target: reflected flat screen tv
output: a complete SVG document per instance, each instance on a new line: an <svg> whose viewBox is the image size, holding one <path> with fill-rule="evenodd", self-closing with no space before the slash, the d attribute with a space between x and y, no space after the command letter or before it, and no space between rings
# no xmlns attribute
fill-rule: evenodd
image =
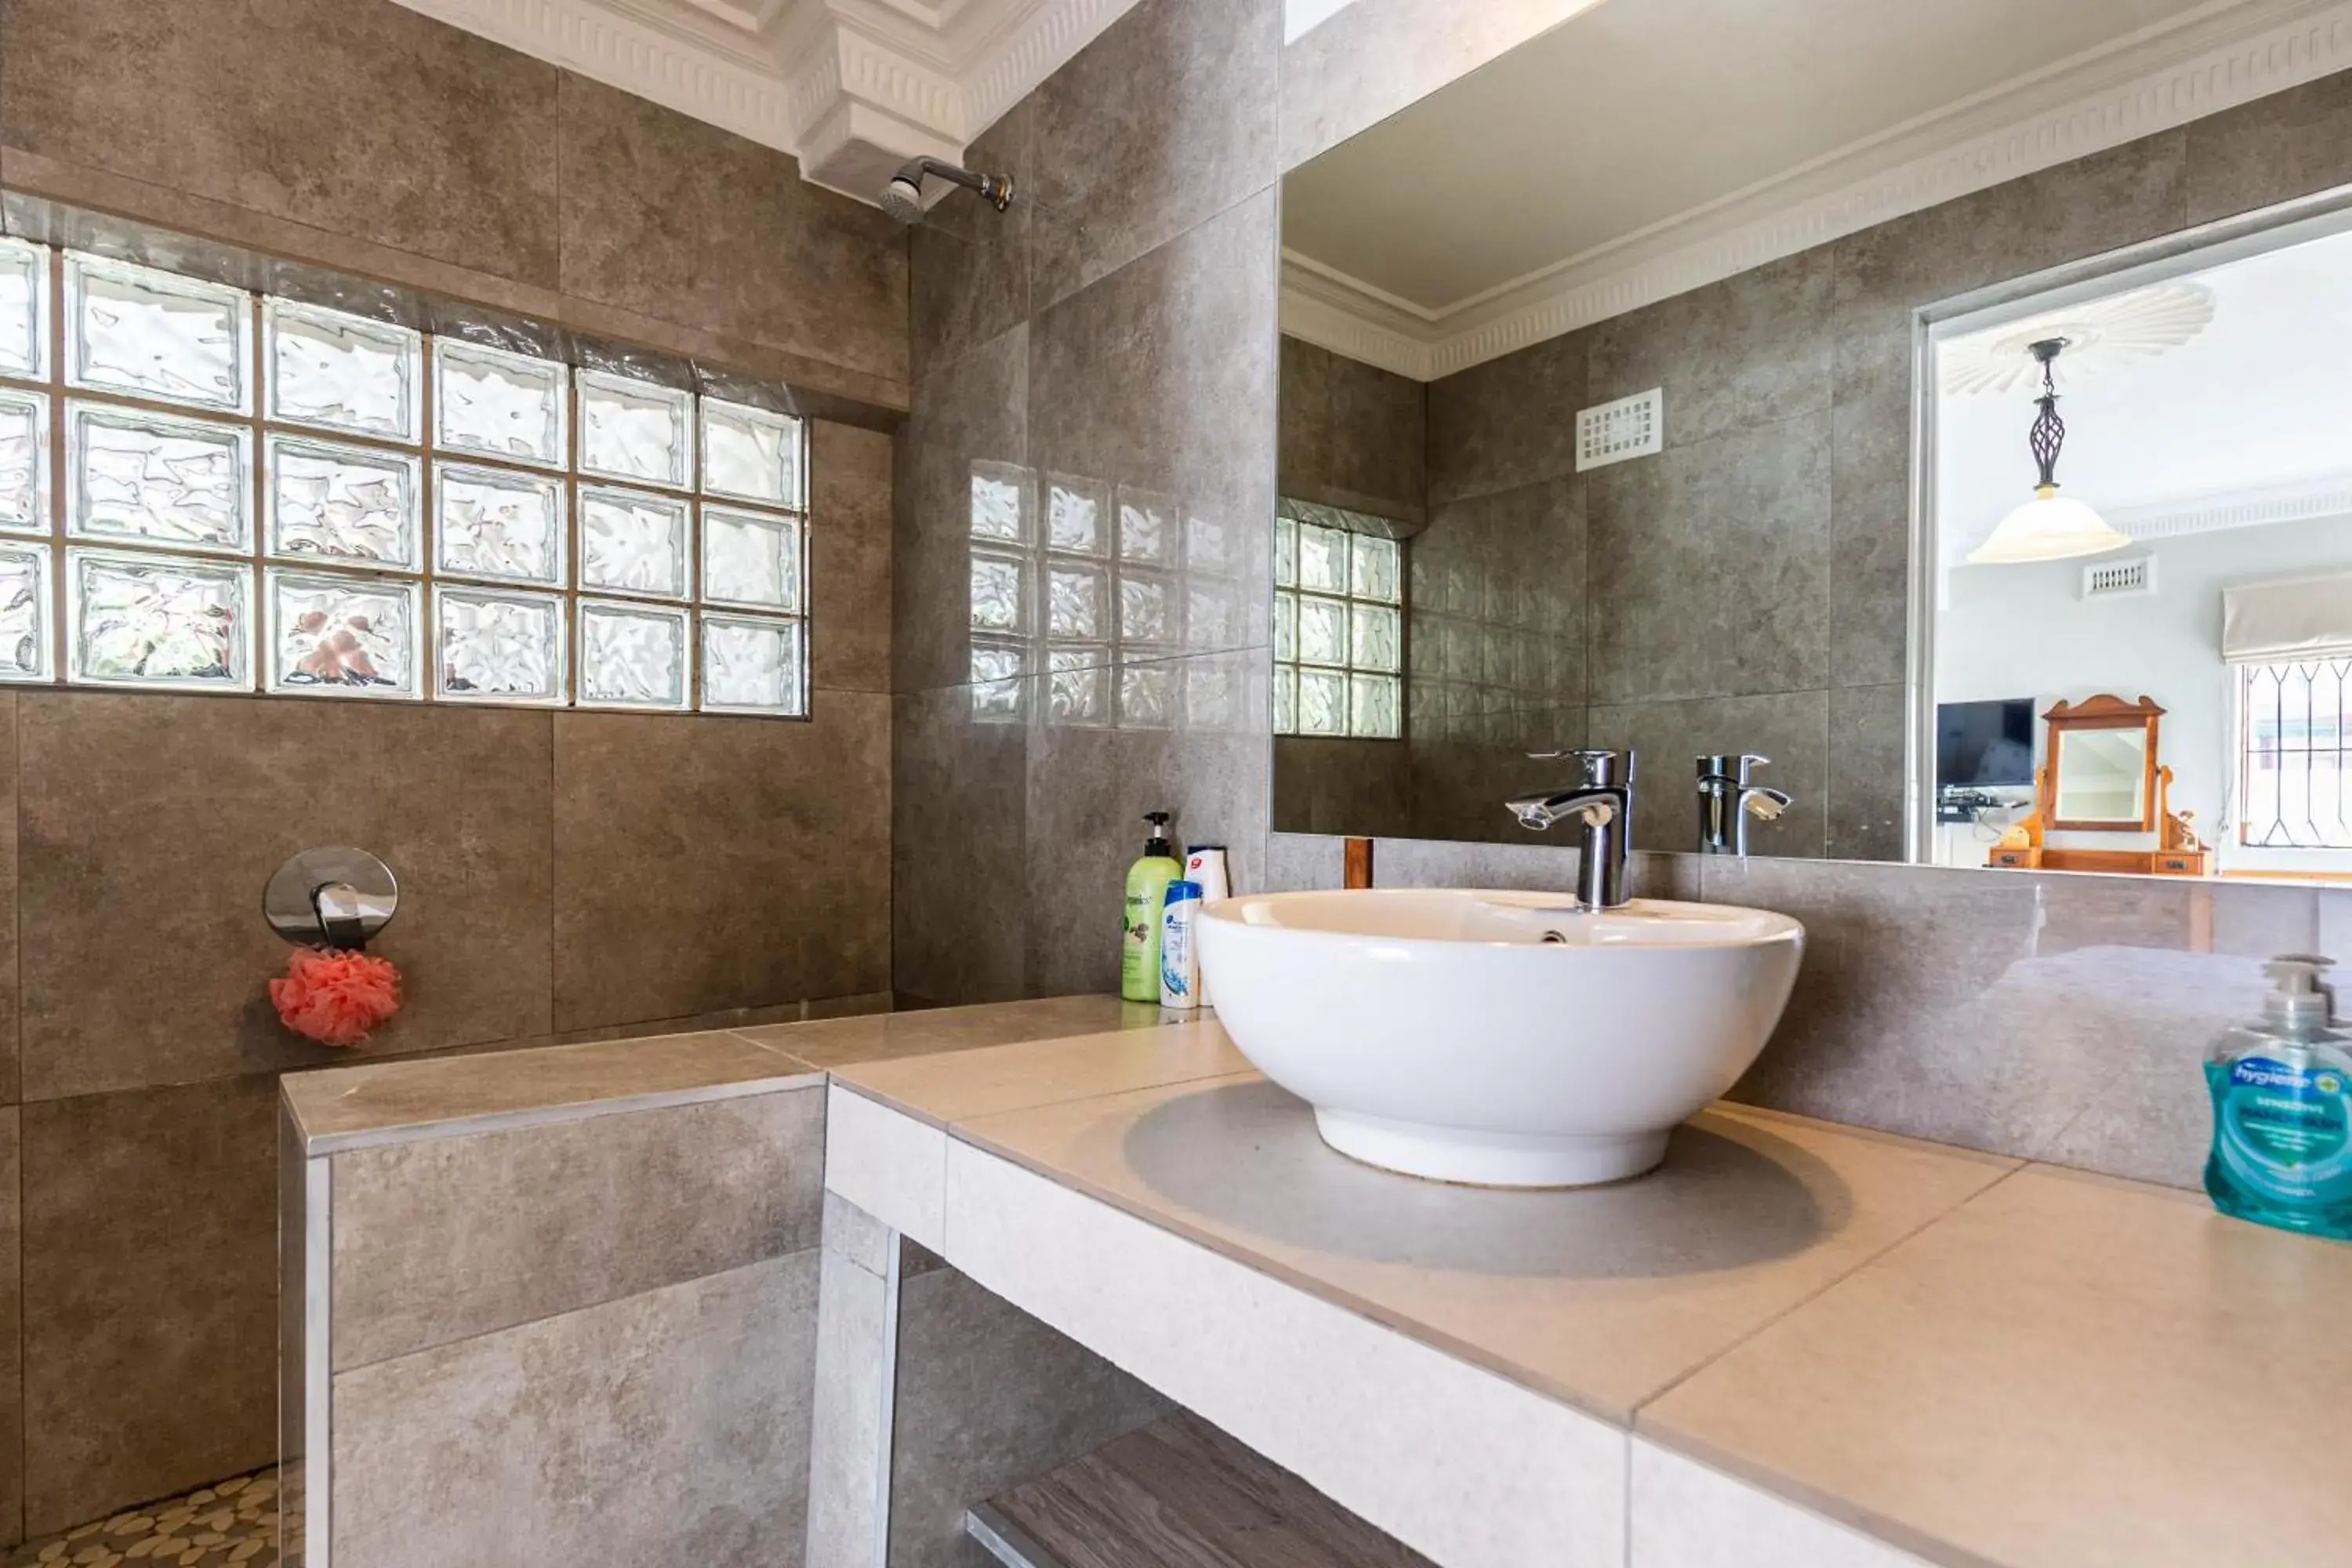
<svg viewBox="0 0 2352 1568"><path fill-rule="evenodd" d="M2028 699L1937 704L1937 788L2025 786L2033 783L2033 701Z"/></svg>

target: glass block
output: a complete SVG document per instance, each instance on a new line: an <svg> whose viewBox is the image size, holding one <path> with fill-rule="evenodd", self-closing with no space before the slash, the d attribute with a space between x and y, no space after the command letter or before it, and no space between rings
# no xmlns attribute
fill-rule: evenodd
<svg viewBox="0 0 2352 1568"><path fill-rule="evenodd" d="M73 385L236 412L248 410L249 297L241 290L93 256L69 252L66 258L67 382Z"/></svg>
<svg viewBox="0 0 2352 1568"><path fill-rule="evenodd" d="M1274 669L1273 709L1273 729L1276 733L1290 734L1297 731L1297 690L1299 672L1296 666L1278 664Z"/></svg>
<svg viewBox="0 0 2352 1568"><path fill-rule="evenodd" d="M1049 479L1047 493L1047 545L1053 551L1097 556L1106 553L1107 507L1103 487L1087 479L1055 474Z"/></svg>
<svg viewBox="0 0 2352 1568"><path fill-rule="evenodd" d="M790 517L744 512L707 505L701 509L701 597L705 602L796 611L801 608L802 544L799 521Z"/></svg>
<svg viewBox="0 0 2352 1568"><path fill-rule="evenodd" d="M579 492L581 542L580 581L583 589L682 599L688 596L690 513L686 501L646 493L583 486Z"/></svg>
<svg viewBox="0 0 2352 1568"><path fill-rule="evenodd" d="M48 476L48 398L40 395L0 389L0 531L47 533L50 531L47 503Z"/></svg>
<svg viewBox="0 0 2352 1568"><path fill-rule="evenodd" d="M973 551L970 562L969 624L973 630L1020 636L1027 627L1025 606L1026 563L1020 557L1003 556Z"/></svg>
<svg viewBox="0 0 2352 1568"><path fill-rule="evenodd" d="M434 342L436 444L443 448L476 451L542 466L562 466L566 461L567 366L557 363L440 337Z"/></svg>
<svg viewBox="0 0 2352 1568"><path fill-rule="evenodd" d="M1402 601L1399 544L1393 540L1368 534L1350 535L1352 559L1350 591L1353 596L1392 605Z"/></svg>
<svg viewBox="0 0 2352 1568"><path fill-rule="evenodd" d="M584 370L578 373L580 416L579 469L585 474L682 489L690 485L692 399L687 392L626 377Z"/></svg>
<svg viewBox="0 0 2352 1568"><path fill-rule="evenodd" d="M412 571L420 567L420 459L379 449L341 446L271 433L268 438L268 551L276 556L318 558Z"/></svg>
<svg viewBox="0 0 2352 1568"><path fill-rule="evenodd" d="M1356 673L1350 679L1349 729L1351 734L1362 738L1394 739L1400 735L1401 686L1395 676Z"/></svg>
<svg viewBox="0 0 2352 1568"><path fill-rule="evenodd" d="M250 428L91 405L69 405L68 466L73 489L67 531L79 536L134 540L243 553L252 548Z"/></svg>
<svg viewBox="0 0 2352 1568"><path fill-rule="evenodd" d="M509 471L449 464L436 464L436 570L442 573L560 586L565 582L565 492L560 480Z"/></svg>
<svg viewBox="0 0 2352 1568"><path fill-rule="evenodd" d="M1171 661L1128 666L1120 670L1118 725L1127 729L1171 729L1176 709L1178 666Z"/></svg>
<svg viewBox="0 0 2352 1568"><path fill-rule="evenodd" d="M1108 650L1102 647L1051 649L1048 655L1047 722L1064 725L1099 725L1108 721Z"/></svg>
<svg viewBox="0 0 2352 1568"><path fill-rule="evenodd" d="M1339 671L1300 668L1298 675L1297 732L1311 735L1343 735L1347 732L1348 678Z"/></svg>
<svg viewBox="0 0 2352 1568"><path fill-rule="evenodd" d="M436 695L444 700L554 706L563 703L565 629L562 599L554 595L436 586L434 597L434 655Z"/></svg>
<svg viewBox="0 0 2352 1568"><path fill-rule="evenodd" d="M701 404L701 489L709 494L796 508L803 504L801 457L802 426L798 419L755 407L706 397Z"/></svg>
<svg viewBox="0 0 2352 1568"><path fill-rule="evenodd" d="M40 380L47 375L46 321L48 298L48 248L19 240L0 238L0 374Z"/></svg>
<svg viewBox="0 0 2352 1568"><path fill-rule="evenodd" d="M1026 650L1019 644L988 642L975 637L971 647L971 714L975 722L1015 722L1023 717L1025 689Z"/></svg>
<svg viewBox="0 0 2352 1568"><path fill-rule="evenodd" d="M1298 602L1297 656L1301 663L1342 666L1348 661L1348 638L1347 606L1344 601L1302 595Z"/></svg>
<svg viewBox="0 0 2352 1568"><path fill-rule="evenodd" d="M1297 524L1288 518L1277 518L1276 521L1275 581L1280 587L1295 587L1297 582Z"/></svg>
<svg viewBox="0 0 2352 1568"><path fill-rule="evenodd" d="M1349 557L1349 534L1302 522L1297 529L1297 583L1301 588L1342 595L1348 588Z"/></svg>
<svg viewBox="0 0 2352 1568"><path fill-rule="evenodd" d="M0 681L46 681L51 678L49 551L47 545L15 542L0 543Z"/></svg>
<svg viewBox="0 0 2352 1568"><path fill-rule="evenodd" d="M265 668L266 686L271 691L324 691L360 696L410 698L419 695L420 587L410 581L273 570L267 571L268 657Z"/></svg>
<svg viewBox="0 0 2352 1568"><path fill-rule="evenodd" d="M1151 574L1130 571L1122 573L1119 584L1119 636L1123 641L1146 643L1172 642L1179 636L1176 604L1171 579Z"/></svg>
<svg viewBox="0 0 2352 1568"><path fill-rule="evenodd" d="M1184 663L1184 723L1192 730L1202 731L1234 731L1241 728L1242 672L1229 660L1187 659Z"/></svg>
<svg viewBox="0 0 2352 1568"><path fill-rule="evenodd" d="M1176 565L1180 523L1173 500L1147 492L1122 488L1119 509L1119 555L1125 561L1171 567Z"/></svg>
<svg viewBox="0 0 2352 1568"><path fill-rule="evenodd" d="M1358 603L1350 605L1351 634L1349 663L1360 669L1392 674L1401 668L1401 637L1399 611L1387 605Z"/></svg>
<svg viewBox="0 0 2352 1568"><path fill-rule="evenodd" d="M1108 577L1101 567L1058 563L1050 564L1046 575L1047 637L1058 640L1090 640L1107 637Z"/></svg>
<svg viewBox="0 0 2352 1568"><path fill-rule="evenodd" d="M1295 593L1278 592L1276 596L1275 634L1274 644L1276 659L1286 662L1296 662L1297 656L1297 617L1298 597Z"/></svg>
<svg viewBox="0 0 2352 1568"><path fill-rule="evenodd" d="M268 298L263 307L268 366L267 415L272 419L412 443L421 439L421 335L407 328L290 301Z"/></svg>
<svg viewBox="0 0 2352 1568"><path fill-rule="evenodd" d="M688 705L688 619L687 611L651 605L583 601L578 605L578 701L581 706L684 710Z"/></svg>
<svg viewBox="0 0 2352 1568"><path fill-rule="evenodd" d="M1233 532L1223 522L1199 517L1188 517L1185 526L1185 564L1188 570L1197 573L1221 573L1233 571L1238 564Z"/></svg>
<svg viewBox="0 0 2352 1568"><path fill-rule="evenodd" d="M702 710L796 716L803 712L801 671L801 626L795 622L705 614L702 617Z"/></svg>
<svg viewBox="0 0 2352 1568"><path fill-rule="evenodd" d="M1025 541L1028 536L1029 488L1027 470L1008 465L975 463L971 469L970 486L969 531L972 538L1012 542Z"/></svg>
<svg viewBox="0 0 2352 1568"><path fill-rule="evenodd" d="M184 689L249 689L252 683L251 571L242 564L72 549L68 552L69 678L77 682Z"/></svg>
<svg viewBox="0 0 2352 1568"><path fill-rule="evenodd" d="M1185 639L1188 646L1196 648L1218 648L1237 646L1243 641L1239 634L1240 611L1235 585L1220 580L1185 579Z"/></svg>

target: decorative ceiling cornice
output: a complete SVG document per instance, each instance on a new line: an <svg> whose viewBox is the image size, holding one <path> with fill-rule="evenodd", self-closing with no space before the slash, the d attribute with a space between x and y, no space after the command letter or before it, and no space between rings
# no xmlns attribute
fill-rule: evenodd
<svg viewBox="0 0 2352 1568"><path fill-rule="evenodd" d="M919 154L958 160L971 139L1123 15L1136 0L396 0L414 10L787 153L799 159L803 177L871 203L890 169Z"/></svg>
<svg viewBox="0 0 2352 1568"><path fill-rule="evenodd" d="M2198 13L2188 25L2137 35L1929 116L1436 312L1404 304L1328 268L1286 254L1282 279L1282 331L1413 379L1432 380L1961 195L2095 153L2352 67L2352 0L2251 0Z"/></svg>

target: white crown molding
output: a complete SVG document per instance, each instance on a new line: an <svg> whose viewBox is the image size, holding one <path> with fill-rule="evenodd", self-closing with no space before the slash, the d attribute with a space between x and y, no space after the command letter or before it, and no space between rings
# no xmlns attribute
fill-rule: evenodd
<svg viewBox="0 0 2352 1568"><path fill-rule="evenodd" d="M1309 269L1286 257L1282 287L1283 331L1418 380L1437 378L1929 206L2095 153L2352 67L2352 0L2250 0L2204 8L2189 25L2137 35L1824 157L1803 167L1433 313L1417 331L1405 326L1390 300L1324 266ZM1348 342L1381 352L1357 354Z"/></svg>
<svg viewBox="0 0 2352 1568"><path fill-rule="evenodd" d="M804 177L871 204L889 170L917 155L959 160L971 139L1127 12L1136 0L395 0L411 9L795 156Z"/></svg>
<svg viewBox="0 0 2352 1568"><path fill-rule="evenodd" d="M2340 474L2271 486L2251 492L2242 490L2137 506L2104 508L2103 512L2116 528L2140 541L2352 515L2352 476Z"/></svg>

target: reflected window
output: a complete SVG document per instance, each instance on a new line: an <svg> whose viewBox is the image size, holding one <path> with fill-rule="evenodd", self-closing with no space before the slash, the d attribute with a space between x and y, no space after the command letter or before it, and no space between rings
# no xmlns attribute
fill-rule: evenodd
<svg viewBox="0 0 2352 1568"><path fill-rule="evenodd" d="M2352 684L2352 657L2240 666L2241 743L2239 837L2241 844L2267 847L2352 848L2352 799L2347 799L2347 686Z"/></svg>
<svg viewBox="0 0 2352 1568"><path fill-rule="evenodd" d="M1279 734L1399 740L1402 728L1404 545L1381 519L1284 500L1276 517L1274 729Z"/></svg>

